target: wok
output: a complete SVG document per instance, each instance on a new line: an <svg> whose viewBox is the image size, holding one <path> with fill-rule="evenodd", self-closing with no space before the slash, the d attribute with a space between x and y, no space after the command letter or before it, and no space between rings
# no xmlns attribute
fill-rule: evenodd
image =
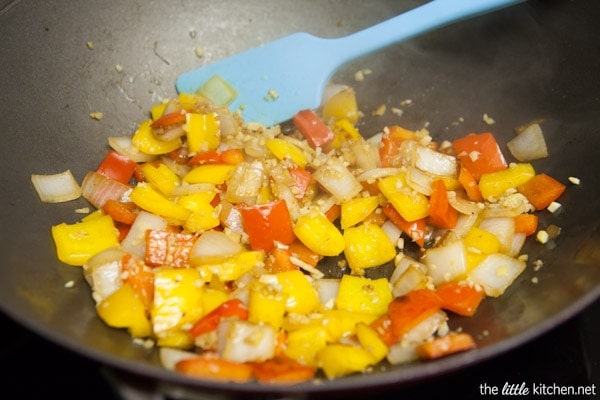
<svg viewBox="0 0 600 400"><path fill-rule="evenodd" d="M552 155L533 166L568 184L569 175L582 179L579 186L570 185L560 200L563 206L559 213L541 212L540 226L554 224L562 228L560 236L545 246L530 240L524 250L532 260L543 259L544 265L538 272L529 267L500 299L487 299L472 319L451 318L450 323L478 336L478 349L431 362L376 369L372 373L282 389L251 384L233 385L189 379L161 369L156 352L133 345L127 333L106 327L95 315L92 299L81 270L57 262L49 226L81 218L74 210L88 205L83 200L62 204L41 204L29 180L32 173L58 173L69 167L78 180L97 166L106 149L108 136L131 134L153 103L174 95L175 76L190 69L296 31L305 31L328 38L352 33L418 5L418 1L218 1L52 1L0 1L1 114L2 118L1 175L0 310L28 329L60 345L124 373L157 382L164 389L188 394L207 389L235 393L323 394L392 386L396 389L488 360L511 350L552 329L583 310L600 296L599 167L600 52L599 32L600 2L531 1L433 32L353 62L334 76L334 81L354 86L364 117L359 130L369 135L394 122L415 130L426 125L436 139L450 139L469 132L494 131L502 144L515 135L514 127L539 119ZM383 103L404 109L403 115L370 113ZM354 81L355 71L370 69L365 81ZM490 127L481 118L486 113L497 121ZM101 111L105 118L95 121L88 114ZM196 56L195 48L202 48L203 57ZM75 281L72 289L63 286L69 281Z"/></svg>

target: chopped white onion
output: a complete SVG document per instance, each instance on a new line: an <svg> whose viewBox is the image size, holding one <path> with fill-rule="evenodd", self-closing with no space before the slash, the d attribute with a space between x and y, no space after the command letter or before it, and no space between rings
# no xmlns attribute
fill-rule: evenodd
<svg viewBox="0 0 600 400"><path fill-rule="evenodd" d="M548 155L548 150L543 133L539 124L535 123L529 125L514 138L507 142L507 146L513 156L520 162L527 162L547 157Z"/></svg>
<svg viewBox="0 0 600 400"><path fill-rule="evenodd" d="M368 171L377 168L380 164L380 159L378 147L368 142L361 138L359 138L350 142L349 149L350 147L350 153L353 158L353 162L356 167L362 170Z"/></svg>
<svg viewBox="0 0 600 400"><path fill-rule="evenodd" d="M174 371L175 365L179 362L183 360L195 358L200 356L196 353L191 351L183 350L175 348L163 347L159 347L159 359L162 366L166 369L170 371Z"/></svg>
<svg viewBox="0 0 600 400"><path fill-rule="evenodd" d="M394 223L391 220L387 219L381 226L383 232L387 235L390 240L390 242L396 244L400 238L402 234L402 230Z"/></svg>
<svg viewBox="0 0 600 400"><path fill-rule="evenodd" d="M427 196L431 195L431 189L433 181L433 176L423 171L418 168L410 166L406 171L406 181L409 186L416 191L423 194Z"/></svg>
<svg viewBox="0 0 600 400"><path fill-rule="evenodd" d="M490 218L482 220L479 226L482 229L495 235L500 242L501 246L500 252L507 254L511 248L513 243L514 230L515 228L514 219L509 217L499 217L495 218Z"/></svg>
<svg viewBox="0 0 600 400"><path fill-rule="evenodd" d="M459 213L467 215L479 215L485 208L483 203L476 202L469 200L457 195L455 191L448 191L448 200L451 206L459 212Z"/></svg>
<svg viewBox="0 0 600 400"><path fill-rule="evenodd" d="M85 176L82 183L82 196L92 204L95 208L100 209L103 207L107 200L120 200L127 192L131 190L130 186L122 183L98 173L94 171L90 171Z"/></svg>
<svg viewBox="0 0 600 400"><path fill-rule="evenodd" d="M427 270L427 266L418 261L411 257L404 255L397 261L394 270L390 278L390 283L394 283L408 268L413 267L418 268L420 271L425 273Z"/></svg>
<svg viewBox="0 0 600 400"><path fill-rule="evenodd" d="M193 265L198 265L210 263L217 263L225 261L227 259L240 253L243 249L242 245L223 232L211 230L205 232L197 239L192 248L190 254L190 263Z"/></svg>
<svg viewBox="0 0 600 400"><path fill-rule="evenodd" d="M457 172L457 159L453 156L444 154L424 146L417 146L415 153L415 166L421 170L434 175L445 176L455 176Z"/></svg>
<svg viewBox="0 0 600 400"><path fill-rule="evenodd" d="M157 157L157 156L146 154L142 152L134 145L133 145L131 136L117 136L113 137L109 137L108 142L109 146L118 153L131 159L132 161L140 163L154 161Z"/></svg>
<svg viewBox="0 0 600 400"><path fill-rule="evenodd" d="M87 281L90 285L93 292L92 296L98 305L99 303L122 286L123 281L121 276L122 272L121 263L122 259L127 253L118 247L113 247L105 250L97 254L90 258L84 267L84 273Z"/></svg>
<svg viewBox="0 0 600 400"><path fill-rule="evenodd" d="M31 174L31 181L42 202L57 203L70 201L81 197L82 190L69 169L61 173L47 175Z"/></svg>
<svg viewBox="0 0 600 400"><path fill-rule="evenodd" d="M313 175L314 179L336 198L339 202L350 200L359 194L363 189L361 184L347 167L339 160L330 160L330 161L318 167Z"/></svg>
<svg viewBox="0 0 600 400"><path fill-rule="evenodd" d="M262 163L259 160L251 163L243 162L237 166L229 180L225 197L226 200L234 204L245 203L251 205L255 204L258 196L267 179Z"/></svg>
<svg viewBox="0 0 600 400"><path fill-rule="evenodd" d="M526 266L525 262L505 254L495 253L489 255L470 272L469 276L471 280L482 287L486 295L492 297L497 297L503 294L503 293L525 268Z"/></svg>
<svg viewBox="0 0 600 400"><path fill-rule="evenodd" d="M398 168L389 167L387 168L376 168L368 170L360 174L357 179L362 182L368 182L372 180L376 180L382 178L399 174L401 170Z"/></svg>
<svg viewBox="0 0 600 400"><path fill-rule="evenodd" d="M222 321L217 329L217 334L218 340L217 351L222 358L228 361L240 363L249 362L260 362L274 357L277 340L277 334L274 327L267 324L259 325L246 321L230 319Z"/></svg>
<svg viewBox="0 0 600 400"><path fill-rule="evenodd" d="M326 309L332 309L335 305L335 300L337 296L339 288L340 283L340 279L328 278L324 278L315 280L315 286L320 302Z"/></svg>
<svg viewBox="0 0 600 400"><path fill-rule="evenodd" d="M422 270L414 266L409 266L407 270L396 280L393 282L392 289L392 293L394 297L398 297L404 295L413 290L420 288L425 287L428 281L428 277Z"/></svg>
<svg viewBox="0 0 600 400"><path fill-rule="evenodd" d="M121 247L126 251L133 254L138 257L143 259L145 257L146 249L146 232L150 229L166 229L168 223L164 218L146 211L141 211L137 216L128 233L124 240L121 243Z"/></svg>
<svg viewBox="0 0 600 400"><path fill-rule="evenodd" d="M463 275L466 271L466 251L462 240L457 240L449 244L438 247L431 248L426 251L422 261L428 268L427 274L432 278L432 283L436 285L456 279Z"/></svg>

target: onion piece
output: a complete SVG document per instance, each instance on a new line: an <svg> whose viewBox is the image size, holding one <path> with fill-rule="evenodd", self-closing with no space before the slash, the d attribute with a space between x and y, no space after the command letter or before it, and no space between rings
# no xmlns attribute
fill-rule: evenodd
<svg viewBox="0 0 600 400"><path fill-rule="evenodd" d="M231 319L226 319L221 322L217 329L217 353L225 360L240 363L257 361L258 362L267 360L274 356L277 342L277 332L274 327L268 324L255 324L247 321Z"/></svg>
<svg viewBox="0 0 600 400"><path fill-rule="evenodd" d="M543 133L539 124L534 123L529 125L514 138L507 142L507 146L513 156L520 162L527 162L547 157L549 154Z"/></svg>
<svg viewBox="0 0 600 400"><path fill-rule="evenodd" d="M423 171L427 172L434 175L447 176L455 176L457 173L457 159L453 156L444 154L424 146L418 146L416 149L414 162L416 167Z"/></svg>
<svg viewBox="0 0 600 400"><path fill-rule="evenodd" d="M126 157L135 162L140 163L149 162L155 160L157 156L144 153L139 150L132 142L132 138L129 136L114 136L108 138L108 143L110 147L118 153Z"/></svg>
<svg viewBox="0 0 600 400"><path fill-rule="evenodd" d="M381 226L381 227L383 231L388 237L393 244L396 245L402 234L402 231L395 223L388 219L386 219L386 220Z"/></svg>
<svg viewBox="0 0 600 400"><path fill-rule="evenodd" d="M199 265L211 263L219 263L242 252L243 248L241 244L234 240L224 232L211 230L203 233L195 242L190 252L190 263L193 265Z"/></svg>
<svg viewBox="0 0 600 400"><path fill-rule="evenodd" d="M58 203L70 201L79 198L82 194L82 190L69 169L61 173L47 175L31 174L31 181L41 201L51 203Z"/></svg>
<svg viewBox="0 0 600 400"><path fill-rule="evenodd" d="M508 253L512 246L515 226L514 219L510 217L497 217L495 218L489 218L485 219L480 222L479 228L491 233L497 237L501 244L500 253Z"/></svg>
<svg viewBox="0 0 600 400"><path fill-rule="evenodd" d="M339 291L340 279L330 278L325 278L321 279L316 279L314 282L316 289L320 302L324 307L326 309L330 309L334 308L335 304L335 300Z"/></svg>
<svg viewBox="0 0 600 400"><path fill-rule="evenodd" d="M473 215L477 216L485 209L485 205L482 203L471 201L462 197L458 196L455 191L448 191L447 194L448 200L451 206L459 212L459 213L467 215Z"/></svg>
<svg viewBox="0 0 600 400"><path fill-rule="evenodd" d="M93 290L92 296L96 303L99 303L122 286L121 269L121 260L127 253L119 247L111 247L100 252L90 258L87 263L83 266L85 279Z"/></svg>
<svg viewBox="0 0 600 400"><path fill-rule="evenodd" d="M170 371L174 371L177 363L183 360L196 358L200 356L196 353L191 351L183 350L175 348L163 347L159 347L159 359L162 365L165 369Z"/></svg>
<svg viewBox="0 0 600 400"><path fill-rule="evenodd" d="M416 191L426 196L430 196L432 191L431 190L432 184L434 180L433 176L426 172L418 168L412 166L407 168L406 173L406 181L409 186Z"/></svg>
<svg viewBox="0 0 600 400"><path fill-rule="evenodd" d="M167 221L163 218L157 215L144 211L140 211L124 240L121 243L121 248L126 251L144 260L146 251L146 232L150 229L166 229L167 225Z"/></svg>
<svg viewBox="0 0 600 400"><path fill-rule="evenodd" d="M526 266L525 262L505 254L494 253L489 255L470 272L469 276L471 280L482 287L486 296L495 297L502 295L505 291L525 268Z"/></svg>
<svg viewBox="0 0 600 400"><path fill-rule="evenodd" d="M380 178L397 175L401 172L401 168L388 167L390 168L376 168L368 170L360 174L357 179L362 182L367 182L374 181Z"/></svg>
<svg viewBox="0 0 600 400"><path fill-rule="evenodd" d="M456 279L462 276L466 271L466 263L467 263L465 247L462 240L457 240L447 245L428 249L424 254L422 261L428 268L427 273L432 279L432 283L436 285Z"/></svg>
<svg viewBox="0 0 600 400"><path fill-rule="evenodd" d="M131 186L122 183L98 173L94 171L90 171L84 178L82 184L82 196L92 204L95 208L100 209L103 207L107 200L120 200L127 192L131 190Z"/></svg>
<svg viewBox="0 0 600 400"><path fill-rule="evenodd" d="M314 179L336 198L340 202L349 200L358 195L363 189L362 185L348 169L341 160L332 159L317 168L313 175Z"/></svg>

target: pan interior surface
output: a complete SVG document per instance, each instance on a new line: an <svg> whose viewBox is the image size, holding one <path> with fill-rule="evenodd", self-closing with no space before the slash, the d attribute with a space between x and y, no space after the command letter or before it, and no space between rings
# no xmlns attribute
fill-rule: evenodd
<svg viewBox="0 0 600 400"><path fill-rule="evenodd" d="M323 37L339 37L362 29L423 3L418 1L338 2L272 0L207 2L81 1L33 1L0 3L0 56L2 60L0 102L3 117L2 176L0 296L0 310L31 330L70 349L125 372L160 382L165 391L210 389L256 392L330 392L389 385L396 387L454 371L507 352L553 328L578 313L600 296L600 217L596 211L600 205L598 168L600 89L599 29L600 7L598 2L531 1L412 39L351 63L334 76L334 82L354 86L363 118L359 129L366 135L373 135L387 125L398 124L411 129L427 128L435 139L452 139L470 132L492 131L503 144L515 135L515 128L532 121L540 121L551 155L533 166L568 184L570 176L580 178L581 185L570 185L560 200L562 207L558 213L541 212L540 226L557 225L562 233L545 246L530 239L523 252L529 255L528 268L501 298L486 300L473 318L451 318L451 327L460 327L478 338L478 349L432 362L380 368L366 374L281 389L252 384L238 386L190 379L162 369L155 350L133 345L127 333L106 327L96 315L90 292L81 270L58 262L49 229L54 224L79 220L75 209L90 206L83 200L61 204L41 203L30 182L30 174L48 174L70 169L79 181L102 160L109 136L130 135L154 103L175 95L175 77L186 71L299 30ZM382 103L402 110L401 114L373 115ZM89 117L95 111L105 114L101 121ZM530 264L540 259L544 266L537 271ZM495 118L492 126L484 121L483 114ZM355 80L360 70L365 80Z"/></svg>

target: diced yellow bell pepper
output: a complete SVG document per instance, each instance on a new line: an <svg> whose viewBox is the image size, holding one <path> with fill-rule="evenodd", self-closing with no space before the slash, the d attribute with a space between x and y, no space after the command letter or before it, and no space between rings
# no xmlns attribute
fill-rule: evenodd
<svg viewBox="0 0 600 400"><path fill-rule="evenodd" d="M218 214L216 210L212 205L208 204L200 204L197 209L193 211L191 215L185 220L184 226L188 231L200 233L211 229L216 227L220 225L220 220Z"/></svg>
<svg viewBox="0 0 600 400"><path fill-rule="evenodd" d="M216 191L205 191L203 192L199 192L179 197L176 202L178 204L182 206L191 211L201 210L205 204L210 204L216 195Z"/></svg>
<svg viewBox="0 0 600 400"><path fill-rule="evenodd" d="M154 121L161 117L164 113L165 108L166 109L167 104L166 102L162 102L156 104L151 107L150 111L153 122Z"/></svg>
<svg viewBox="0 0 600 400"><path fill-rule="evenodd" d="M283 139L276 138L266 140L265 145L267 148L274 156L280 160L287 158L291 159L295 163L301 168L305 168L308 161L307 157L302 150L292 143Z"/></svg>
<svg viewBox="0 0 600 400"><path fill-rule="evenodd" d="M183 181L190 184L199 183L211 183L216 185L224 183L229 178L236 168L236 165L220 164L204 164L193 168L192 170L183 177Z"/></svg>
<svg viewBox="0 0 600 400"><path fill-rule="evenodd" d="M530 163L518 163L516 164L512 164L506 169L491 173L482 174L479 183L479 188L484 199L489 199L493 197L497 197L505 194L508 189L515 189L529 180L535 175L535 171L533 167Z"/></svg>
<svg viewBox="0 0 600 400"><path fill-rule="evenodd" d="M379 179L378 186L382 193L407 222L411 222L429 216L429 201L427 197L421 193L415 191L408 186L404 174Z"/></svg>
<svg viewBox="0 0 600 400"><path fill-rule="evenodd" d="M149 183L159 190L163 195L169 195L173 189L179 186L180 182L180 178L168 166L163 163L155 164L147 163L141 166L141 170L147 182Z"/></svg>
<svg viewBox="0 0 600 400"><path fill-rule="evenodd" d="M494 253L500 251L501 245L500 241L495 235L490 232L484 230L477 227L472 227L463 238L467 250L472 249L477 249L474 251L489 254Z"/></svg>
<svg viewBox="0 0 600 400"><path fill-rule="evenodd" d="M344 253L349 266L356 274L362 274L363 269L382 265L394 259L396 255L396 250L395 246L381 227L375 224L368 223L345 229L343 235L345 243Z"/></svg>
<svg viewBox="0 0 600 400"><path fill-rule="evenodd" d="M196 113L186 113L187 137L188 151L193 154L217 149L221 143L220 128L220 124L218 116L216 113L208 113L204 114Z"/></svg>
<svg viewBox="0 0 600 400"><path fill-rule="evenodd" d="M204 314L207 314L229 299L228 293L223 290L215 289L208 287L204 289L202 296L202 307Z"/></svg>
<svg viewBox="0 0 600 400"><path fill-rule="evenodd" d="M355 334L356 330L356 325L361 322L367 324L371 323L379 317L376 314L336 309L326 310L322 311L323 317L322 323L327 330L332 341L337 341L342 337L346 337Z"/></svg>
<svg viewBox="0 0 600 400"><path fill-rule="evenodd" d="M387 312L389 304L393 298L389 282L386 278L372 279L350 275L344 275L341 279L335 303L338 309L356 312L362 312L382 315Z"/></svg>
<svg viewBox="0 0 600 400"><path fill-rule="evenodd" d="M193 110L196 105L201 98L201 97L195 94L185 93L179 93L178 96L179 103L183 109L190 111Z"/></svg>
<svg viewBox="0 0 600 400"><path fill-rule="evenodd" d="M103 250L119 245L118 236L118 232L111 217L107 215L102 215L95 218L85 220L72 224L62 223L51 227L52 236L55 243L58 259L66 264L74 266L81 266L87 263L88 259Z"/></svg>
<svg viewBox="0 0 600 400"><path fill-rule="evenodd" d="M293 228L293 232L300 241L310 249L316 253L323 256L334 256L338 255L344 250L345 244L344 238L342 234L334 224L321 212L317 210L313 210L308 213L300 216L297 220Z"/></svg>
<svg viewBox="0 0 600 400"><path fill-rule="evenodd" d="M177 204L162 195L151 187L148 183L140 182L134 187L129 196L132 202L133 202L141 208L151 213L158 215L167 219L174 224L181 224L193 213L184 207Z"/></svg>
<svg viewBox="0 0 600 400"><path fill-rule="evenodd" d="M150 336L152 332L152 328L150 322L146 316L144 304L130 284L126 283L100 302L96 307L97 312L99 316L107 325L117 328L127 328L132 337L140 338Z"/></svg>
<svg viewBox="0 0 600 400"><path fill-rule="evenodd" d="M338 120L334 124L334 128L339 129L345 133L345 137L349 139L360 139L361 135L357 128L353 124L351 121L346 118Z"/></svg>
<svg viewBox="0 0 600 400"><path fill-rule="evenodd" d="M352 226L353 226L362 221L372 213L379 205L379 198L376 196L370 196L366 197L359 197L348 200L341 203L341 217L340 222L342 230Z"/></svg>
<svg viewBox="0 0 600 400"><path fill-rule="evenodd" d="M324 120L328 121L332 119L336 120L347 119L350 123L354 124L358 121L359 115L355 91L351 88L347 88L337 93L328 99L323 106L322 112Z"/></svg>
<svg viewBox="0 0 600 400"><path fill-rule="evenodd" d="M282 288L282 292L286 297L286 311L294 313L307 314L317 309L320 304L316 290L307 277L300 270L294 270L277 273L275 275L279 284Z"/></svg>
<svg viewBox="0 0 600 400"><path fill-rule="evenodd" d="M156 269L154 283L155 290L153 304L151 308L151 319L154 332L158 339L159 346L164 344L161 340L169 341L172 346L175 341L178 347L186 347L193 343L191 336L187 341L185 335L177 332L185 332L186 326L192 324L205 314L202 306L203 288L203 283L197 271L193 269L181 268Z"/></svg>
<svg viewBox="0 0 600 400"><path fill-rule="evenodd" d="M248 321L255 323L266 323L278 329L282 326L286 309L287 296L282 293L278 288L273 285L261 282L254 282L250 289L248 304Z"/></svg>
<svg viewBox="0 0 600 400"><path fill-rule="evenodd" d="M356 127L347 119L342 119L334 122L331 126L332 130L334 134L334 139L328 144L328 148L340 148L344 143L348 141L357 139L361 137L360 133Z"/></svg>
<svg viewBox="0 0 600 400"><path fill-rule="evenodd" d="M168 141L162 141L155 138L151 127L152 121L149 119L140 124L132 139L132 144L140 150L141 152L152 155L156 155L165 154L175 150L181 147L182 143L180 138L176 138Z"/></svg>
<svg viewBox="0 0 600 400"><path fill-rule="evenodd" d="M308 326L292 331L288 334L284 351L285 355L295 360L304 365L318 367L316 356L317 353L326 346L329 340L329 334L325 327L321 326Z"/></svg>
<svg viewBox="0 0 600 400"><path fill-rule="evenodd" d="M199 273L201 278L204 282L210 282L215 276L222 282L227 282L236 280L245 273L250 271L256 266L264 263L265 254L261 251L245 251L233 257L222 263L214 264L204 264L195 266Z"/></svg>
<svg viewBox="0 0 600 400"><path fill-rule="evenodd" d="M485 259L486 256L493 253L499 252L501 248L500 240L493 234L477 227L472 227L463 239L467 251L466 255L467 271L473 268Z"/></svg>
<svg viewBox="0 0 600 400"><path fill-rule="evenodd" d="M327 378L332 379L363 371L368 367L373 364L373 355L367 350L358 346L339 344L330 344L320 350L317 354L319 365Z"/></svg>
<svg viewBox="0 0 600 400"><path fill-rule="evenodd" d="M373 357L373 365L383 360L386 356L388 351L388 347L383 341L375 330L368 325L361 322L356 325L356 333L358 340L362 347L368 351Z"/></svg>
<svg viewBox="0 0 600 400"><path fill-rule="evenodd" d="M81 221L87 221L101 217L106 215L106 214L102 209L98 209L94 211L81 218Z"/></svg>

